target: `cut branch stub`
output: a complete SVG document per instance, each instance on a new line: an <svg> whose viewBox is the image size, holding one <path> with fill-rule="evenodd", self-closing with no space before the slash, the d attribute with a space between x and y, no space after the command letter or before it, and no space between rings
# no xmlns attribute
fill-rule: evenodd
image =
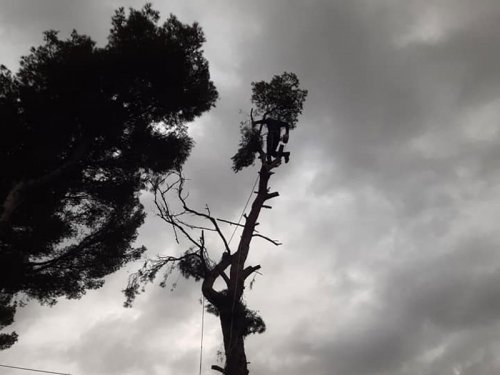
<svg viewBox="0 0 500 375"><path fill-rule="evenodd" d="M279 196L279 192L272 192L274 193L270 193L266 194L265 199L266 200L268 200Z"/></svg>

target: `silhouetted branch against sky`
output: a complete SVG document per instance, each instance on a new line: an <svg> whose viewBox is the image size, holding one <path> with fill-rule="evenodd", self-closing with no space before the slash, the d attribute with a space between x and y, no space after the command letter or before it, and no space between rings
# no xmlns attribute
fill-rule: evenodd
<svg viewBox="0 0 500 375"><path fill-rule="evenodd" d="M271 180L272 189L280 192L279 202L259 222L264 234L284 243L278 247L256 238L251 261L263 266L252 289L247 291L247 302L265 317L268 332L245 342L253 373L372 375L490 374L500 372L499 234L497 222L500 214L500 107L498 98L500 90L500 4L497 0L347 1L298 1L206 2L177 0L153 3L163 20L172 12L183 23L199 22L206 39L203 49L210 66L211 77L219 93L218 106L187 125L195 144L183 170L189 178L190 201L193 207L217 207L216 217L236 221L255 177L255 169L247 168L234 175L230 158L237 151L241 121L248 117L251 106L250 82L267 81L284 71L296 73L309 93L302 116L287 145L292 158ZM170 275L177 288L150 288L135 301L133 309L124 309L121 290L138 264L133 264L107 278L104 288L89 292L79 301L61 301L51 309L32 303L19 310L13 329L21 335L17 345L0 353L0 363L80 374L112 375L116 374L197 373L199 364L200 310L193 307L200 297L198 285ZM143 1L108 1L17 0L0 2L0 62L15 72L20 57L41 43L42 31L55 28L63 39L75 28L104 47L110 26L108 22L116 6L141 8ZM175 239L155 215L151 193L140 196L148 215L136 242L150 249L149 256L179 254ZM203 373L209 373L220 344L218 320L206 315ZM222 232L229 235L234 227L221 223Z"/></svg>

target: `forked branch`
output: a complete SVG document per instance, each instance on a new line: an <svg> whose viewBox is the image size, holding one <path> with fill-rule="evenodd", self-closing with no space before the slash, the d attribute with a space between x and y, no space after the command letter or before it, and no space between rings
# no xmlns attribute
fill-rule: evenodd
<svg viewBox="0 0 500 375"><path fill-rule="evenodd" d="M213 230L217 232L224 244L224 247L227 253L231 254L231 251L228 242L222 232L218 224L216 219L211 216L208 206L206 207L208 214L203 213L193 209L187 206L186 199L182 194L183 190L184 179L181 175L179 181L177 190L178 192L178 196L182 204L185 211L197 216L202 217L210 221L214 227Z"/></svg>

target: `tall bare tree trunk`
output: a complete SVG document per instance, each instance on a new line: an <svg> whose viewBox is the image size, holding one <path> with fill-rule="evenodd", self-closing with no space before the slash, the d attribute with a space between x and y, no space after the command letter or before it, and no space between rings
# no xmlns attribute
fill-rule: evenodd
<svg viewBox="0 0 500 375"><path fill-rule="evenodd" d="M280 163L267 163L262 158L262 165L259 172L260 177L258 191L246 220L237 251L231 255L231 263L229 275L229 285L226 297L215 300L210 293L204 293L206 298L213 303L219 312L223 336L226 361L223 371L225 375L248 375L249 373L244 344L246 332L246 323L245 308L241 301L244 289L245 279L261 266L243 268L249 252L251 241L254 236L257 220L262 209L266 201L279 195L277 192L269 193L268 182L272 174L271 170ZM220 372L222 369L217 368Z"/></svg>

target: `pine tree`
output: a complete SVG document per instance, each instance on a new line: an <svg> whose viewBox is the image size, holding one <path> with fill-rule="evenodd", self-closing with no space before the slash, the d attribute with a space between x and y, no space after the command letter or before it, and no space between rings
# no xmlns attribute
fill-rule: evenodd
<svg viewBox="0 0 500 375"><path fill-rule="evenodd" d="M193 144L186 132L186 123L213 107L218 95L209 75L208 63L201 48L205 40L202 30L197 24L185 25L172 15L161 25L159 13L148 3L140 10L132 9L127 13L122 7L115 12L107 45L99 48L89 37L73 31L68 39L60 39L56 30L44 33L44 43L22 58L19 71L14 75L4 67L0 68L0 261L0 329L12 323L18 298L33 298L52 305L58 297L79 298L86 290L101 287L104 277L142 254L145 247L133 247L138 227L143 223L144 213L138 197L146 182L155 176L179 169L189 154ZM0 334L0 348L10 347L17 338L16 333Z"/></svg>

